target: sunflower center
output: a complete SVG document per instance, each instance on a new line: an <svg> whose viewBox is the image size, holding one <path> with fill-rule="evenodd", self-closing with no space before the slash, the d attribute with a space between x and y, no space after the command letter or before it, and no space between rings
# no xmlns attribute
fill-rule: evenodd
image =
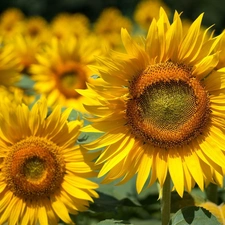
<svg viewBox="0 0 225 225"><path fill-rule="evenodd" d="M43 173L45 170L45 165L44 161L39 158L36 156L33 157L28 159L24 164L23 172L26 178L32 180L36 180L40 179L43 174Z"/></svg>
<svg viewBox="0 0 225 225"><path fill-rule="evenodd" d="M74 87L77 81L77 77L78 78L76 73L72 72L68 72L66 73L65 73L60 77L62 86L64 88L68 88L70 89Z"/></svg>
<svg viewBox="0 0 225 225"><path fill-rule="evenodd" d="M148 123L155 124L153 125L167 129L176 130L178 126L182 125L186 121L190 118L194 111L196 106L195 101L193 90L184 82L174 82L172 81L168 83L159 83L151 86L146 89L139 99L139 105L141 106L140 111L142 118Z"/></svg>
<svg viewBox="0 0 225 225"><path fill-rule="evenodd" d="M181 146L188 143L202 133L209 119L210 112L208 95L201 83L191 74L191 69L183 65L173 64L175 63L170 62L149 66L146 70L132 81L130 87L130 100L128 100L126 113L128 124L135 136L139 137L143 141L151 144L157 147L164 148L172 148Z"/></svg>
<svg viewBox="0 0 225 225"><path fill-rule="evenodd" d="M73 65L65 65L65 67L62 72L61 70L59 73L57 81L57 85L60 92L67 98L78 98L80 95L74 90L77 89L82 89L86 88L86 75L84 70L82 67Z"/></svg>
<svg viewBox="0 0 225 225"><path fill-rule="evenodd" d="M40 137L30 137L26 139L19 142L12 146L12 150L9 154L4 161L4 167L3 171L9 188L15 195L20 197L24 199L36 199L42 197L47 197L54 193L60 186L63 180L65 172L65 164L63 158L60 154L59 147L52 142Z"/></svg>

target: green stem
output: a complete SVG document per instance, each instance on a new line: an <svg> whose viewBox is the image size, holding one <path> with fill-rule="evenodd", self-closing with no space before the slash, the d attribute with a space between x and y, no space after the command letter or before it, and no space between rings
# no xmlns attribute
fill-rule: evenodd
<svg viewBox="0 0 225 225"><path fill-rule="evenodd" d="M205 193L206 191L206 195L207 199L208 200L216 204L218 203L218 186L212 183L210 183L207 187Z"/></svg>
<svg viewBox="0 0 225 225"><path fill-rule="evenodd" d="M171 179L169 173L168 173L162 189L162 193L161 206L161 213L162 221L162 225L167 225L169 224L170 216L171 200Z"/></svg>

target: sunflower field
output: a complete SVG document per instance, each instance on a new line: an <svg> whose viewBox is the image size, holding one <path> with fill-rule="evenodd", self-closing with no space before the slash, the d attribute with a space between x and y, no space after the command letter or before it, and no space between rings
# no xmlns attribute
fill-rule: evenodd
<svg viewBox="0 0 225 225"><path fill-rule="evenodd" d="M18 3L3 10L0 14L0 208L0 225L64 225L68 224L85 225L210 225L225 224L225 193L224 186L225 164L225 11L218 0L212 6L208 0L192 1L185 5L185 1L176 1L175 5L168 1L153 0L125 1L110 5L97 0L95 4L87 1L83 1L89 8L82 8L82 2L78 0L52 3L47 9L44 1L32 1L29 6L27 1L21 1L22 8ZM98 14L97 7L103 8Z"/></svg>

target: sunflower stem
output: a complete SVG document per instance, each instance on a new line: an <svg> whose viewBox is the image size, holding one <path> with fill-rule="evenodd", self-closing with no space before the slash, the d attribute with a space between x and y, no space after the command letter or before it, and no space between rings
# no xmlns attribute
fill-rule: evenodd
<svg viewBox="0 0 225 225"><path fill-rule="evenodd" d="M208 200L216 204L218 203L218 186L215 184L211 183L207 186L206 190L206 194L207 200Z"/></svg>
<svg viewBox="0 0 225 225"><path fill-rule="evenodd" d="M162 225L167 225L169 224L170 216L171 200L171 179L169 173L168 173L162 189L162 193L161 206L161 211Z"/></svg>

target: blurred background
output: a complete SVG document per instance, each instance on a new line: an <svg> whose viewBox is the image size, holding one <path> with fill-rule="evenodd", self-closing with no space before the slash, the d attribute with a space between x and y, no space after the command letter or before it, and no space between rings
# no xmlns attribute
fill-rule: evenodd
<svg viewBox="0 0 225 225"><path fill-rule="evenodd" d="M58 13L64 12L75 13L79 12L84 14L89 18L91 22L95 22L100 14L105 8L110 7L116 7L126 16L133 19L133 15L137 6L141 1L139 0L28 0L0 0L0 14L7 9L13 7L19 8L26 16L40 16L44 17L47 21L51 21ZM220 32L224 28L225 24L225 13L224 0L182 0L165 0L163 1L173 13L175 9L179 12L183 12L183 18L194 20L200 13L205 12L203 23L205 26L209 26L215 23L216 32Z"/></svg>

